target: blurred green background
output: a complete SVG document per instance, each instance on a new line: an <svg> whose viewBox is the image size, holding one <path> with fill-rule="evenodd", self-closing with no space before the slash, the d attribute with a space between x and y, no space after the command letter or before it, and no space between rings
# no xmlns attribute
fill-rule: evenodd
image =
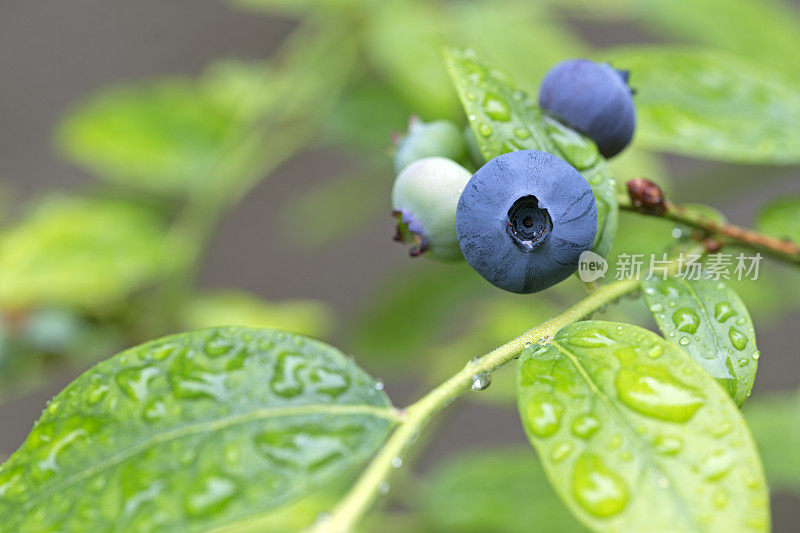
<svg viewBox="0 0 800 533"><path fill-rule="evenodd" d="M573 279L542 294L525 297L497 293L464 265L442 265L408 256L390 237L391 132L404 130L410 114L465 122L439 53L445 43L475 47L533 94L545 71L558 60L578 56L619 58L618 47L650 46L700 55L710 50L758 67L758 80L777 78L789 88L800 82L800 15L797 4L768 0L536 1L198 0L179 2L86 0L82 2L3 3L0 8L0 357L0 459L19 446L48 398L89 365L124 348L167 333L218 324L266 325L306 333L343 348L373 375L381 376L397 405L406 403L470 359L551 315L580 296L582 289ZM392 524L399 530L522 531L545 514L542 527L558 531L578 529L553 498L521 430L513 402L509 368L498 372L490 389L470 394L441 419L411 472L390 492L370 523ZM753 397L745 408L760 444L773 490L775 531L795 531L798 518L800 405L794 394L800 380L797 322L800 317L800 274L767 261L760 281L736 285L753 315L762 356ZM642 175L661 183L675 201L712 204L736 223L750 226L760 207L774 196L800 195L798 159L764 158L740 164L694 159L690 143L663 143L658 131L645 129L611 166L620 182ZM617 250L642 251L672 240L673 225L626 216L621 219ZM606 311L604 317L651 326L642 304L627 301ZM713 109L748 141L742 110ZM791 116L777 127L800 132ZM737 160L736 154L719 153L715 160ZM488 447L501 448L488 455L475 454Z"/></svg>

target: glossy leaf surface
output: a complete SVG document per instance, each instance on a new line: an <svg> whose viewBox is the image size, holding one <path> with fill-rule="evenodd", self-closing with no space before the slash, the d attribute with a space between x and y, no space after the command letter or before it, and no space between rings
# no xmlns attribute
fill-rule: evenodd
<svg viewBox="0 0 800 533"><path fill-rule="evenodd" d="M768 531L770 519L767 491L760 460L743 418L724 390L679 348L641 327L589 320L565 327L546 345L532 347L524 352L517 365L517 397L523 425L559 495L585 524L597 531Z"/></svg>
<svg viewBox="0 0 800 533"><path fill-rule="evenodd" d="M762 66L722 52L668 47L639 48L615 51L605 56L615 67L631 71L630 83L636 91L635 99L639 122L635 142L647 148L719 160L745 163L794 164L800 162L800 131L796 126L800 120L800 98L793 84L780 75Z"/></svg>
<svg viewBox="0 0 800 533"><path fill-rule="evenodd" d="M368 458L380 445L395 421L395 412L385 394L375 388L375 382L339 351L316 341L276 330L227 327L169 336L131 349L99 364L84 374L53 399L23 445L0 469L0 524L12 531L137 530L204 531L250 519L291 502L336 479Z"/></svg>
<svg viewBox="0 0 800 533"><path fill-rule="evenodd" d="M476 137L480 151L487 160L511 151L533 149L549 152L563 159L579 170L594 191L598 214L598 225L594 251L604 256L610 251L616 231L618 209L614 177L610 173L608 166L593 142L555 120L545 116L525 92L517 88L506 74L489 66L472 50L447 49L446 56L449 70L467 116Z"/></svg>
<svg viewBox="0 0 800 533"><path fill-rule="evenodd" d="M656 278L643 281L644 298L660 329L667 340L679 346L712 377L716 379L740 407L749 396L753 386L760 353L757 349L752 321L744 303L734 290L721 281L672 278L664 280Z"/></svg>

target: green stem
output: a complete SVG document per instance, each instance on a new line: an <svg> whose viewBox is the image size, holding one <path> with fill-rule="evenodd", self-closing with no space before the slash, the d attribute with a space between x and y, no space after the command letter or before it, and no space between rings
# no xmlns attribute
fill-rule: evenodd
<svg viewBox="0 0 800 533"><path fill-rule="evenodd" d="M618 199L620 209L634 212L645 215L658 217L680 223L701 231L711 237L721 241L720 244L735 243L777 259L800 266L800 246L790 241L782 240L748 229L731 224L721 222L699 213L691 211L667 201L663 202L663 211L655 212L636 207L627 195L619 195Z"/></svg>
<svg viewBox="0 0 800 533"><path fill-rule="evenodd" d="M637 289L640 284L638 280L623 280L603 286L562 313L506 343L485 355L470 362L459 372L434 389L407 409L401 422L384 447L372 461L353 487L334 509L329 517L319 522L313 529L313 533L345 533L351 531L356 523L366 512L377 495L382 484L386 482L392 472L394 459L403 455L424 425L437 413L452 402L455 398L471 388L476 375L490 372L514 359L529 345L549 339L565 326L582 319L614 300Z"/></svg>

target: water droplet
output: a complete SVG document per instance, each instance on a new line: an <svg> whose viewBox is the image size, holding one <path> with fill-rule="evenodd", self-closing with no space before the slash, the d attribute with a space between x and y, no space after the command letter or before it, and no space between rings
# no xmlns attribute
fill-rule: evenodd
<svg viewBox="0 0 800 533"><path fill-rule="evenodd" d="M572 453L574 447L571 442L566 441L558 444L554 446L550 454L550 458L553 462L557 463L562 461Z"/></svg>
<svg viewBox="0 0 800 533"><path fill-rule="evenodd" d="M520 139L524 140L530 138L531 136L530 132L526 129L522 128L516 128L514 131L515 136Z"/></svg>
<svg viewBox="0 0 800 533"><path fill-rule="evenodd" d="M167 413L166 404L158 398L152 398L145 406L142 412L142 415L145 420L149 422L153 422L163 418Z"/></svg>
<svg viewBox="0 0 800 533"><path fill-rule="evenodd" d="M740 326L744 325L747 321L746 317L741 317L737 319L735 323Z"/></svg>
<svg viewBox="0 0 800 533"><path fill-rule="evenodd" d="M740 358L738 362L738 366L741 368L743 368L749 365L750 363L750 359L746 358Z"/></svg>
<svg viewBox="0 0 800 533"><path fill-rule="evenodd" d="M152 366L124 369L115 376L115 380L122 391L129 397L134 400L139 401L144 400L148 395L148 388L151 380L160 373L159 368Z"/></svg>
<svg viewBox="0 0 800 533"><path fill-rule="evenodd" d="M599 329L588 329L577 333L568 339L569 344L580 347L603 347L612 345L616 342L610 337L606 331Z"/></svg>
<svg viewBox="0 0 800 533"><path fill-rule="evenodd" d="M510 109L508 104L503 97L498 94L489 92L486 96L483 103L483 107L486 114L488 116L494 120L501 121L506 121L510 120Z"/></svg>
<svg viewBox="0 0 800 533"><path fill-rule="evenodd" d="M559 402L544 400L534 397L528 401L525 413L525 422L527 427L531 432L540 437L547 437L555 433L559 429L563 407Z"/></svg>
<svg viewBox="0 0 800 533"><path fill-rule="evenodd" d="M660 435L653 440L653 447L656 452L663 455L674 455L682 451L683 443L682 439L676 436Z"/></svg>
<svg viewBox="0 0 800 533"><path fill-rule="evenodd" d="M403 461L401 457L397 456L393 458L391 463L393 468L398 469L402 467L403 463Z"/></svg>
<svg viewBox="0 0 800 533"><path fill-rule="evenodd" d="M270 384L271 391L279 396L288 398L295 397L303 393L305 386L301 378L301 374L307 367L307 360L302 356L297 353L281 351L275 359L274 371Z"/></svg>
<svg viewBox="0 0 800 533"><path fill-rule="evenodd" d="M670 486L670 482L668 478L662 476L658 479L657 484L660 489L665 490L669 488Z"/></svg>
<svg viewBox="0 0 800 533"><path fill-rule="evenodd" d="M705 457L700 465L695 468L706 480L714 480L719 479L726 475L733 467L736 459L735 454L732 450L716 450Z"/></svg>
<svg viewBox="0 0 800 533"><path fill-rule="evenodd" d="M654 359L658 358L662 354L663 350L660 344L655 344L649 348L646 353L647 353L648 357Z"/></svg>
<svg viewBox="0 0 800 533"><path fill-rule="evenodd" d="M659 313L663 310L663 306L660 304L655 304L650 307L650 311L653 313Z"/></svg>
<svg viewBox="0 0 800 533"><path fill-rule="evenodd" d="M616 379L616 386L620 399L629 407L640 413L656 418L677 422L687 421L704 402L703 397L696 391L676 380L667 369L661 367L645 365L639 365L633 368L622 367Z"/></svg>
<svg viewBox="0 0 800 533"><path fill-rule="evenodd" d="M477 391L482 391L486 389L490 386L491 382L491 374L484 372L482 372L477 374L472 377L472 382L471 389Z"/></svg>
<svg viewBox="0 0 800 533"><path fill-rule="evenodd" d="M87 398L87 402L90 406L95 405L101 401L105 396L109 390L109 386L105 384L99 384L94 386L88 391Z"/></svg>
<svg viewBox="0 0 800 533"><path fill-rule="evenodd" d="M378 493L381 495L386 495L389 493L390 489L390 485L387 481L383 481L379 484L378 489Z"/></svg>
<svg viewBox="0 0 800 533"><path fill-rule="evenodd" d="M600 423L597 418L590 414L577 415L572 424L572 432L581 439L588 439L600 428Z"/></svg>
<svg viewBox="0 0 800 533"><path fill-rule="evenodd" d="M674 227L671 233L671 234L674 239L678 239L682 236L682 232L681 229L676 227L675 229Z"/></svg>
<svg viewBox="0 0 800 533"><path fill-rule="evenodd" d="M238 490L237 485L232 479L216 475L212 475L203 480L199 483L194 484L187 494L185 508L188 515L195 516L200 516L209 515L219 511L227 505L233 498Z"/></svg>
<svg viewBox="0 0 800 533"><path fill-rule="evenodd" d="M216 357L227 354L234 346L231 340L222 336L219 332L215 332L205 343L204 350L207 355L211 357Z"/></svg>
<svg viewBox="0 0 800 533"><path fill-rule="evenodd" d="M573 475L573 489L577 502L588 512L595 516L603 518L612 516L621 512L626 506L628 502L628 491L624 481L607 467L600 457L590 453L584 453L577 459Z"/></svg>
<svg viewBox="0 0 800 533"><path fill-rule="evenodd" d="M478 129L479 133L484 137L488 137L492 135L493 131L493 129L487 124L481 124Z"/></svg>
<svg viewBox="0 0 800 533"><path fill-rule="evenodd" d="M736 349L740 351L744 349L747 344L748 340L745 334L740 331L734 327L729 328L729 337L731 342Z"/></svg>
<svg viewBox="0 0 800 533"><path fill-rule="evenodd" d="M755 351L752 356L752 357L754 360L758 360L761 354L760 355L760 351Z"/></svg>
<svg viewBox="0 0 800 533"><path fill-rule="evenodd" d="M688 345L690 341L689 338L684 336L679 340L679 344L682 346L684 346Z"/></svg>
<svg viewBox="0 0 800 533"><path fill-rule="evenodd" d="M700 323L700 320L697 314L693 309L687 307L683 307L678 309L673 313L672 318L674 324L677 330L685 333L692 334L696 333L697 330Z"/></svg>
<svg viewBox="0 0 800 533"><path fill-rule="evenodd" d="M726 302L719 302L715 305L714 314L715 318L718 322L723 323L729 319L737 314L737 313L733 306Z"/></svg>

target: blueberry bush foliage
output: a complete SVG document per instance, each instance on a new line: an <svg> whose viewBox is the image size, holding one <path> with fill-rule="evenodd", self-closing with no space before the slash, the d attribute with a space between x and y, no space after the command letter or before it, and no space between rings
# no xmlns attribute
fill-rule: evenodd
<svg viewBox="0 0 800 533"><path fill-rule="evenodd" d="M487 1L231 0L239 8L294 18L297 26L273 58L262 61L222 61L194 77L163 78L103 89L68 110L54 134L61 154L99 179L95 186L38 200L0 230L0 399L11 399L67 368L95 364L52 399L20 448L0 465L0 531L500 531L769 531L771 523L769 490L800 492L800 399L793 393L752 393L760 355L754 328L796 308L800 259L800 196L767 200L750 229L730 224L722 213L706 205L672 203L670 197L707 197L721 189L758 190L800 162L800 17L778 1L734 0ZM352 357L316 339L331 334L335 314L322 302L303 300L272 302L235 289L210 291L195 286L204 252L220 219L266 177L280 178L279 166L312 146L351 154L359 163L298 193L272 221L303 247L335 242L387 212L393 165L384 148L412 114L457 123L473 146L457 162L474 171L488 160L517 149L550 152L576 168L592 189L597 211L596 253L607 258L612 273L623 254L654 253L663 258L666 276L581 283L576 276L536 295L513 296L492 288L464 264L443 265L415 258L388 286L378 288L338 338ZM534 95L544 73L560 59L588 56L631 72L638 122L634 144L616 159L604 159L592 141L538 109ZM421 476L410 467L440 411L462 395L497 405L515 404L531 447L458 454ZM681 279L677 257L685 251L697 254L704 269L719 250L764 254L767 259L758 280ZM635 23L661 43L592 49L580 27ZM393 405L381 381L361 368L385 374L412 371L428 392L406 407ZM726 163L725 174L672 181L664 153ZM321 211L326 218L315 233L299 235L294 219L316 219Z"/></svg>

